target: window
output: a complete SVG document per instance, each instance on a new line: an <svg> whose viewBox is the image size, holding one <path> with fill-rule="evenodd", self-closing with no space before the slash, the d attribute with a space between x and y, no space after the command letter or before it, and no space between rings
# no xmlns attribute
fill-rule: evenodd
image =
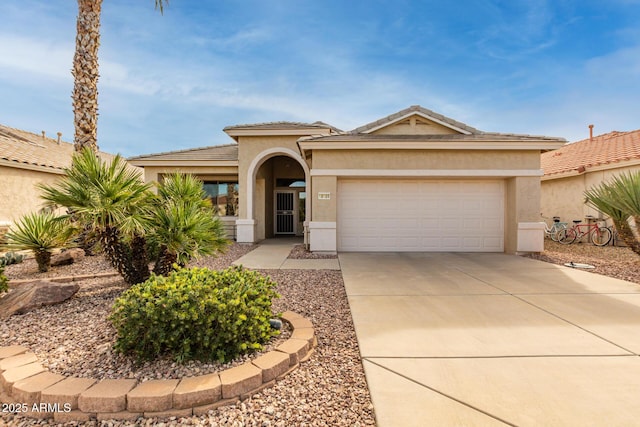
<svg viewBox="0 0 640 427"><path fill-rule="evenodd" d="M238 182L206 181L203 184L204 190L211 201L214 209L214 212L220 216L238 216Z"/></svg>

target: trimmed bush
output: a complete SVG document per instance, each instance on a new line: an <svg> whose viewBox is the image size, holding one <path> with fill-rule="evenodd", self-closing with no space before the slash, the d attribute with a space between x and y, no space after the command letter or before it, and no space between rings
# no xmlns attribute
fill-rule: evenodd
<svg viewBox="0 0 640 427"><path fill-rule="evenodd" d="M237 267L231 267L220 272L202 268L179 269L166 276L152 275L148 281L133 286L122 294L115 302L110 319L117 331L116 351L126 354L132 354L138 361L149 360L168 354L179 362L194 359L198 360L227 362L238 355L261 349L263 344L279 332L270 327L272 299L279 297L275 291L276 284L268 278L256 272Z"/></svg>

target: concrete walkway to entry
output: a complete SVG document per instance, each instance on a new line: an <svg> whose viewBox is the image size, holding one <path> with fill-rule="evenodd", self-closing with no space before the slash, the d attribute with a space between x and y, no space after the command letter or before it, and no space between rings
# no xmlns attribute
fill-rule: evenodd
<svg viewBox="0 0 640 427"><path fill-rule="evenodd" d="M302 238L277 238L267 239L259 243L258 247L232 263L235 265L242 265L245 267L255 269L300 269L323 270L340 270L339 260L335 258L331 259L289 259L288 256L295 245L302 244Z"/></svg>
<svg viewBox="0 0 640 427"><path fill-rule="evenodd" d="M339 258L367 378L379 426L630 426L640 424L640 285L521 257L502 254L380 254L342 253Z"/></svg>

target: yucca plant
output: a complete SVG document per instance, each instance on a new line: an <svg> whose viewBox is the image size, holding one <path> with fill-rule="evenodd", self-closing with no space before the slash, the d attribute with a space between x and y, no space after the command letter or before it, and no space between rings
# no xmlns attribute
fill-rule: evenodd
<svg viewBox="0 0 640 427"><path fill-rule="evenodd" d="M640 224L640 173L629 173L620 175L615 177L611 180L591 188L585 192L586 203L603 213L611 218L621 239L636 253L640 256L640 241L630 225L630 219L633 218L636 224Z"/></svg>
<svg viewBox="0 0 640 427"><path fill-rule="evenodd" d="M45 272L49 270L51 256L54 249L64 248L70 246L73 238L73 228L64 220L56 216L50 212L38 212L25 215L16 223L6 235L7 241L5 248L13 250L29 250L33 252L40 272Z"/></svg>

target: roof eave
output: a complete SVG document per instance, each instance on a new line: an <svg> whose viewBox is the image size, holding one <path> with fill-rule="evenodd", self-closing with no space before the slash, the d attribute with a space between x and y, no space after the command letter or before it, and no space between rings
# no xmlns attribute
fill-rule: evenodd
<svg viewBox="0 0 640 427"><path fill-rule="evenodd" d="M400 149L411 150L420 149L465 150L536 150L545 151L554 150L564 145L565 140L538 140L526 141L514 139L515 140L475 141L464 140L424 141L376 141L368 140L356 141L343 139L329 141L315 140L299 140L298 144L302 150L308 151L317 149L322 150L357 149L359 150L370 149L387 149L396 150Z"/></svg>
<svg viewBox="0 0 640 427"><path fill-rule="evenodd" d="M238 160L189 160L185 159L181 160L177 159L173 160L153 159L135 159L127 161L132 165L140 167L207 167L238 167L239 163Z"/></svg>

